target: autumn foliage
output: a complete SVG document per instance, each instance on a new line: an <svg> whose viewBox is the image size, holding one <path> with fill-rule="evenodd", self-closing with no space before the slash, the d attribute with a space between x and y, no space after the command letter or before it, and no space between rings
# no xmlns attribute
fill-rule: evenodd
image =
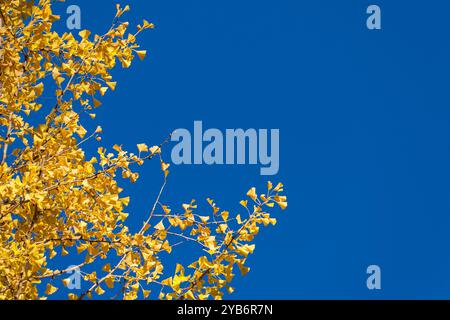
<svg viewBox="0 0 450 320"><path fill-rule="evenodd" d="M163 196L169 174L169 164L163 161L164 141L152 147L140 143L133 154L116 145L110 150L100 146L96 154L88 156L84 149L87 144L100 144L102 127L88 133L81 121L94 121L102 96L115 89L116 84L109 72L117 66L128 69L136 55L143 60L146 54L135 41L144 30L154 28L147 20L129 32L129 24L120 20L129 8L117 6L117 12L109 29L102 35L95 35L88 31L59 34L51 26L60 18L53 14L51 1L0 0L0 271L0 299L36 299L48 297L68 283L67 276L73 269L51 268L51 261L57 256L74 256L81 271L90 266L100 266L93 272L83 272L84 283L82 293L69 293L69 299L95 298L99 295L128 299L156 297L167 299L220 299L226 291L232 292L231 282L236 272L247 273L246 259L255 249L253 241L260 228L277 222L266 212L277 204L283 209L287 206L282 184L273 185L269 182L266 190L259 195L253 187L247 192L247 200L241 201L242 213L234 214L219 208L211 198L206 203L207 213L199 213L195 200L183 204L176 210L163 203ZM123 197L119 182L123 179L138 180L137 168L149 160L161 162L161 188L138 232L131 232L126 225L128 197ZM190 242L201 249L199 256L193 256L189 265L178 264L164 268L162 256L169 254L176 255L177 245ZM41 99L44 93L52 99Z"/></svg>

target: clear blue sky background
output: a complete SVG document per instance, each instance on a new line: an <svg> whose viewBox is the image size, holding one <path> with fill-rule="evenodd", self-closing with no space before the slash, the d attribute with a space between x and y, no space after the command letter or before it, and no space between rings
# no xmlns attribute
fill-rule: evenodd
<svg viewBox="0 0 450 320"><path fill-rule="evenodd" d="M144 34L140 42L150 53L145 61L136 61L131 70L119 70L114 73L119 84L115 93L106 97L97 119L104 129L104 145L119 143L132 150L138 142L158 143L176 128L192 128L194 120L202 120L206 128L279 128L281 132L280 173L270 180L284 181L289 198L289 209L280 214L277 226L264 231L258 239L256 253L249 260L252 271L235 282L236 291L231 298L326 298L450 298L450 197L450 118L449 97L450 53L448 15L450 4L446 1L415 1L245 0L209 1L128 0L133 10L125 17L133 24L145 18L155 23L157 28ZM215 198L224 208L239 209L238 203L250 186L265 187L266 177L260 177L258 166L173 166L165 202L173 205L195 199ZM147 212L161 180L156 165L142 167L140 183L127 187L126 193L132 196L130 223L137 228ZM55 5L63 12L68 4L78 4L82 10L82 27L100 33L105 31L115 12L115 2L79 0ZM382 8L382 31L369 31L366 27L366 7L376 3ZM377 263L382 269L382 291L369 291L366 287L366 267ZM63 23L59 22L58 31L66 31Z"/></svg>

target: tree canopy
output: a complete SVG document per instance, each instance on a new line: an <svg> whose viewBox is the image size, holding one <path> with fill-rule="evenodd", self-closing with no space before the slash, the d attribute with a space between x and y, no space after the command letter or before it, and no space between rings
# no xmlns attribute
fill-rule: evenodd
<svg viewBox="0 0 450 320"><path fill-rule="evenodd" d="M163 160L165 141L150 147L141 142L134 153L116 145L110 150L100 146L96 154L88 156L84 146L101 140L102 130L101 126L89 133L83 124L84 118L94 121L103 96L117 87L110 71L116 67L128 68L136 56L143 60L147 54L136 42L142 32L155 26L145 20L132 31L128 23L121 20L130 7L117 6L117 12L108 30L99 36L86 29L75 34L68 32L59 35L52 26L60 18L52 13L52 1L0 0L0 279L0 299L45 299L70 282L67 277L74 269L101 264L97 271L81 273L88 285L81 294L69 293L69 299L94 298L101 295L126 299L149 298L152 292L160 299L220 299L226 291L232 292L231 282L236 271L246 274L249 269L246 265L247 256L255 250L254 239L260 228L277 222L268 212L276 204L284 210L287 205L282 184L273 185L269 181L263 193L257 194L256 188L251 188L242 202L242 212L234 214L222 209L210 198L207 213L201 213L194 200L182 205L179 210L164 203L162 198L169 174L169 164ZM151 209L138 232L131 232L128 226L126 209L131 198L122 196L121 178L135 182L139 177L137 169L149 160L161 162L161 184L157 198L151 204ZM190 242L199 247L201 255L192 257L190 265L177 264L174 273L164 266L162 259L163 254L176 254L177 244ZM79 255L79 265L67 269L50 267L51 260L58 256ZM44 92L52 99L42 99Z"/></svg>

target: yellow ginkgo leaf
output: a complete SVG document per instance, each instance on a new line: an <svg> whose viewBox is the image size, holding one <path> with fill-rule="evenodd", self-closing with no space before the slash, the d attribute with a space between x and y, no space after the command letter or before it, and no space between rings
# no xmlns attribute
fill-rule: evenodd
<svg viewBox="0 0 450 320"><path fill-rule="evenodd" d="M279 192L277 191L282 191L283 185L282 183L278 183L276 187L275 186L274 191Z"/></svg>
<svg viewBox="0 0 450 320"><path fill-rule="evenodd" d="M166 172L167 170L170 166L170 164L168 163L161 162L161 165L162 171Z"/></svg>
<svg viewBox="0 0 450 320"><path fill-rule="evenodd" d="M68 296L69 300L78 300L78 296L72 293L69 293Z"/></svg>
<svg viewBox="0 0 450 320"><path fill-rule="evenodd" d="M171 210L168 206L164 205L162 205L162 208L165 214L169 214L171 211Z"/></svg>
<svg viewBox="0 0 450 320"><path fill-rule="evenodd" d="M150 152L153 154L161 153L161 148L158 146L154 146L150 148Z"/></svg>
<svg viewBox="0 0 450 320"><path fill-rule="evenodd" d="M57 290L58 292L58 288L55 287L50 284L47 284L45 292L46 295L51 295L55 293Z"/></svg>
<svg viewBox="0 0 450 320"><path fill-rule="evenodd" d="M113 92L116 88L117 82L106 82L106 83Z"/></svg>
<svg viewBox="0 0 450 320"><path fill-rule="evenodd" d="M52 76L55 81L61 74L59 70L57 69L59 68L54 68L52 71Z"/></svg>
<svg viewBox="0 0 450 320"><path fill-rule="evenodd" d="M100 90L101 95L104 96L106 93L108 89L108 87L101 87Z"/></svg>
<svg viewBox="0 0 450 320"><path fill-rule="evenodd" d="M149 294L150 296L151 291L149 290L143 290L145 289L142 290L144 298L148 298Z"/></svg>
<svg viewBox="0 0 450 320"><path fill-rule="evenodd" d="M94 98L93 101L94 107L96 108L102 105L102 103L98 100Z"/></svg>
<svg viewBox="0 0 450 320"><path fill-rule="evenodd" d="M276 203L279 205L282 210L285 210L287 207L288 203L286 202L281 201Z"/></svg>
<svg viewBox="0 0 450 320"><path fill-rule="evenodd" d="M188 291L187 291L185 295L186 297L187 298L191 300L195 300L195 297L191 290L190 290Z"/></svg>
<svg viewBox="0 0 450 320"><path fill-rule="evenodd" d="M114 278L112 277L108 277L105 279L105 283L108 287L109 288L111 289L114 288Z"/></svg>
<svg viewBox="0 0 450 320"><path fill-rule="evenodd" d="M251 198L251 199L255 201L257 198L256 192L256 188L252 187L254 188L252 188L247 192L247 196Z"/></svg>
<svg viewBox="0 0 450 320"><path fill-rule="evenodd" d="M56 80L56 84L57 82L58 86L61 86L62 82L63 83L65 79L64 77L57 77Z"/></svg>
<svg viewBox="0 0 450 320"><path fill-rule="evenodd" d="M140 144L138 144L137 147L140 153L141 152L148 152L148 146L146 144L142 143Z"/></svg>
<svg viewBox="0 0 450 320"><path fill-rule="evenodd" d="M149 23L148 21L144 19L143 22L143 28L145 29L150 28L154 28L154 24L153 23Z"/></svg>
<svg viewBox="0 0 450 320"><path fill-rule="evenodd" d="M161 231L165 230L165 227L162 220L158 223L158 224L154 226L155 229Z"/></svg>
<svg viewBox="0 0 450 320"><path fill-rule="evenodd" d="M83 30L78 33L80 37L84 40L88 38L91 33L89 30Z"/></svg>
<svg viewBox="0 0 450 320"><path fill-rule="evenodd" d="M95 290L95 292L99 295L103 295L105 292L101 287L99 284Z"/></svg>
<svg viewBox="0 0 450 320"><path fill-rule="evenodd" d="M229 216L229 212L227 211L222 211L221 214L223 220L226 221L227 221Z"/></svg>
<svg viewBox="0 0 450 320"><path fill-rule="evenodd" d="M69 287L67 286L71 283L71 279L70 278L66 278L62 280L63 283L65 287Z"/></svg>
<svg viewBox="0 0 450 320"><path fill-rule="evenodd" d="M147 55L147 51L145 50L137 50L135 51L141 60L145 59L146 55Z"/></svg>

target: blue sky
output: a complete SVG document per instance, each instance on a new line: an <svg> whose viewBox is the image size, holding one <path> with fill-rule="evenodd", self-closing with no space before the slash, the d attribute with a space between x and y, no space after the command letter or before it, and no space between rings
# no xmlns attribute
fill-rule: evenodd
<svg viewBox="0 0 450 320"><path fill-rule="evenodd" d="M205 128L280 128L280 172L270 180L284 182L289 198L289 210L278 214L278 226L265 230L257 240L256 253L249 260L252 271L244 278L236 279L234 298L315 299L450 298L450 232L449 184L450 180L450 116L448 88L450 45L448 41L448 15L450 4L443 1L343 1L321 0L287 1L246 0L206 1L128 0L133 10L125 17L132 23L138 23L144 18L156 24L157 28L144 34L140 42L148 51L148 59L136 61L130 70L118 70L113 73L119 83L116 92L106 97L96 119L104 130L103 145L121 144L131 150L140 142L157 144L176 128L192 129L195 120L202 120ZM258 166L202 166L173 166L165 202L174 205L196 198L200 201L212 196L223 207L234 211L250 186L264 187L268 177L260 176ZM132 197L129 222L137 228L150 206L160 182L157 166L151 164L142 168L139 183L127 187L126 193ZM78 4L82 11L82 27L98 33L104 32L115 12L114 2L78 0L55 5L63 13L67 5ZM372 292L366 288L366 267L372 264L380 265L382 272L382 290ZM366 28L366 8L371 4L380 5L382 12L382 30L371 31ZM65 31L64 14L57 30Z"/></svg>

